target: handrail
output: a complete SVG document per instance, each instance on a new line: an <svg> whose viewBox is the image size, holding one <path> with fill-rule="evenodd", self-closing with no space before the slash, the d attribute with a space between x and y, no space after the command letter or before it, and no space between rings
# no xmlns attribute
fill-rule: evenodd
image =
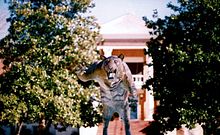
<svg viewBox="0 0 220 135"><path fill-rule="evenodd" d="M135 85L137 89L141 89L143 84L144 84L144 75L132 75L133 80Z"/></svg>

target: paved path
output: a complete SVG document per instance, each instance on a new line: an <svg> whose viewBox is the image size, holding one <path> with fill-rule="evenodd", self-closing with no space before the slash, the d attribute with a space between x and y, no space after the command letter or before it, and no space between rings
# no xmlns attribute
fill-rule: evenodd
<svg viewBox="0 0 220 135"><path fill-rule="evenodd" d="M119 119L115 119L115 120L110 122L108 130L108 135L125 135L125 132L123 122ZM131 133L133 135L146 135L141 132L140 131L146 127L147 125L148 127L148 122L146 121L135 120L135 122L134 120L130 121ZM103 124L100 124L98 128L98 130L97 135L102 135L102 132Z"/></svg>

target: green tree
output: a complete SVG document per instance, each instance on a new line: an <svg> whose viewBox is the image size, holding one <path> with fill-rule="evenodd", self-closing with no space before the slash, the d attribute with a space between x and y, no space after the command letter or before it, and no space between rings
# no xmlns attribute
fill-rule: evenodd
<svg viewBox="0 0 220 135"><path fill-rule="evenodd" d="M97 59L96 42L99 35L99 27L92 16L86 16L85 13L93 6L89 0L46 0L42 1L36 0L32 0L28 2L21 2L13 0L9 8L11 13L9 20L11 24L8 35L0 41L0 56L4 64L4 72L0 77L0 120L1 124L17 124L22 125L22 122L35 122L43 118L47 120L52 119L54 123L62 121L75 127L82 126L91 126L100 121L99 111L89 102L90 96L97 96L97 88L92 84L81 85L74 71L79 70L80 66L84 66L93 62ZM89 121L84 121L85 117L89 117ZM82 115L85 111L87 116Z"/></svg>
<svg viewBox="0 0 220 135"><path fill-rule="evenodd" d="M156 22L145 18L147 27L152 29L151 34L153 36L148 45L149 49L146 53L153 57L154 77L146 82L146 86L152 85L154 90L155 99L160 101L160 104L157 108L154 118L158 123L162 131L172 130L179 127L184 124L191 129L195 123L202 123L209 128L215 128L216 124L211 124L216 122L216 116L218 116L220 112L220 66L220 2L213 0L210 1L206 0L178 0L178 5L174 5L170 3L167 6L176 12L170 16L167 16L163 19L157 18Z"/></svg>

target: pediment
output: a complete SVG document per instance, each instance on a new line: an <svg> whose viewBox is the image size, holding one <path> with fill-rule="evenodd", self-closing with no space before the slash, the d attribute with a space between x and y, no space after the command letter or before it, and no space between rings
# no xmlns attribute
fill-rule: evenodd
<svg viewBox="0 0 220 135"><path fill-rule="evenodd" d="M113 20L102 25L101 24L101 28L100 32L103 36L108 35L108 36L111 35L115 37L117 37L117 35L120 35L125 38L128 37L132 37L132 35L137 38L140 36L141 38L149 36L149 31L145 25L144 19L143 21L142 18L138 18L138 17L132 14L127 14ZM125 36L126 35L128 36Z"/></svg>

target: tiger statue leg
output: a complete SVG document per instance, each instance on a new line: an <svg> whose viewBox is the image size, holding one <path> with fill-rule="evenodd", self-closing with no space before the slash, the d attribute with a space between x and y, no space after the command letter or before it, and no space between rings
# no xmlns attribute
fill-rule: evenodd
<svg viewBox="0 0 220 135"><path fill-rule="evenodd" d="M113 108L108 105L104 104L103 105L103 125L104 123L103 128L103 135L108 135L108 129L109 123L111 119L114 112Z"/></svg>
<svg viewBox="0 0 220 135"><path fill-rule="evenodd" d="M119 112L119 114L123 121L124 122L125 130L126 135L131 135L130 129L130 125L128 115L128 109L129 111L128 107L128 103L127 103L123 106L125 107L123 107L118 110Z"/></svg>
<svg viewBox="0 0 220 135"><path fill-rule="evenodd" d="M104 118L103 123L104 121L103 130L103 135L108 135L108 129L109 123L111 119L110 117L104 117L103 120Z"/></svg>

